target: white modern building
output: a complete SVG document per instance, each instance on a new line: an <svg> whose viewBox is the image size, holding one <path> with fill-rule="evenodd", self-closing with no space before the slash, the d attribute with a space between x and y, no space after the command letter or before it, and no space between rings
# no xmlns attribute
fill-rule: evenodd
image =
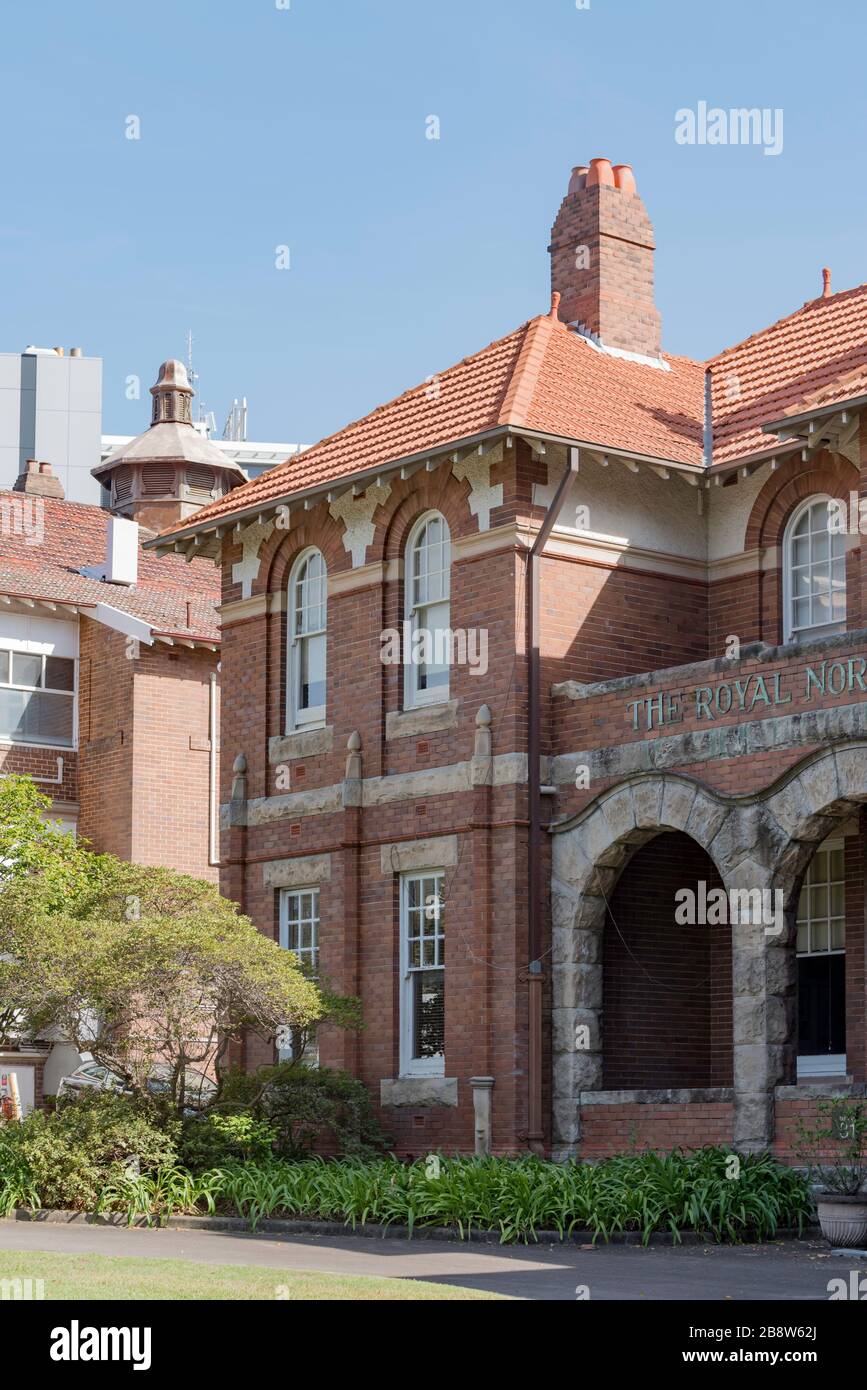
<svg viewBox="0 0 867 1390"><path fill-rule="evenodd" d="M78 502L100 504L101 486L91 473L100 457L102 390L102 359L85 356L81 348L44 348L29 346L20 353L0 353L0 489L11 489L31 458L49 462L68 499Z"/></svg>
<svg viewBox="0 0 867 1390"><path fill-rule="evenodd" d="M27 346L21 353L0 353L0 490L11 490L31 459L49 463L68 501L109 506L104 490L92 471L131 441L133 436L102 434L102 358L85 356L81 348ZM300 453L303 446L296 443L248 441L244 439L214 439L208 440L250 479ZM207 423L198 420L195 425L207 438L210 434ZM246 401L243 416L246 427Z"/></svg>

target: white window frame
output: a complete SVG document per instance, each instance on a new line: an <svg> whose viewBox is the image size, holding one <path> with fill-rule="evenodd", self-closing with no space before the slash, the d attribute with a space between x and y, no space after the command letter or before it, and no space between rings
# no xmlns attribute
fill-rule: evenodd
<svg viewBox="0 0 867 1390"><path fill-rule="evenodd" d="M312 980L318 978L321 920L321 898L319 885L295 887L279 890L279 943L282 949L291 950L301 965L309 970ZM292 947L289 943L289 902L291 898L299 898L309 894L313 900L313 910L308 920L311 926L311 947ZM306 1050L299 1060L310 1066L319 1066L319 1051L314 1029L308 1032ZM287 1028L285 1037L289 1047L281 1047L278 1039L278 1061L295 1060L294 1041L291 1028Z"/></svg>
<svg viewBox="0 0 867 1390"><path fill-rule="evenodd" d="M800 896L796 911L796 959L818 956L846 955L845 934L846 910L845 885L845 863L842 880L828 878L829 893L832 886L843 885L843 899L844 947L833 947L831 943L832 918L821 916L814 919L808 908L806 920L800 917ZM846 1075L847 1054L798 1054L797 1059L797 1073L800 1078ZM800 951L797 946L797 932L799 923L805 920L808 927L808 945L812 947L811 930L814 921L828 921L828 949ZM801 891L806 887L810 869L818 855L825 852L845 852L845 843L842 838L827 840L818 846L803 881Z"/></svg>
<svg viewBox="0 0 867 1390"><path fill-rule="evenodd" d="M797 629L794 624L794 601L793 564L795 529L808 511L820 505L828 506L834 499L824 494L813 494L798 506L789 519L784 534L782 553L783 583L783 638L785 643L823 635L831 635L846 631L846 615L830 622ZM846 539L842 534L844 583L845 585ZM833 546L837 535L829 532L829 546Z"/></svg>
<svg viewBox="0 0 867 1390"><path fill-rule="evenodd" d="M303 644L313 637L323 636L326 644L326 660L325 667L327 683L327 597L328 573L324 557L318 547L309 547L297 557L291 569L287 589L287 620L286 724L287 732L324 727L326 722L326 704L304 709L300 708L300 696ZM325 591L325 625L321 628L302 633L297 630L297 608L295 596L296 585L307 564L316 554L321 558Z"/></svg>
<svg viewBox="0 0 867 1390"><path fill-rule="evenodd" d="M445 971L445 965L433 966L411 967L409 959L409 887L412 882L420 882L431 879L441 881L440 896L444 897L445 870L441 869L428 869L401 875L400 886L400 1074L407 1077L426 1076L445 1076L445 1056L429 1058L417 1058L413 1057L414 1017L414 975L421 969L429 970L438 968ZM436 937L445 941L444 921Z"/></svg>
<svg viewBox="0 0 867 1390"><path fill-rule="evenodd" d="M412 643L426 611L444 603L449 607L448 630L451 626L450 578L451 572L451 543L450 530L445 516L434 509L421 516L412 528L407 541L404 554L404 615L406 620L405 633L409 634L410 644L409 651L404 646L404 708L408 710L420 707L448 703L450 696L450 677L444 685L432 690L419 689L420 667L411 660ZM422 603L415 603L416 571L416 547L419 537L433 520L441 521L446 551L446 563L444 571L446 576L445 593L442 597Z"/></svg>
<svg viewBox="0 0 867 1390"><path fill-rule="evenodd" d="M10 681L0 681L0 689L7 690L11 689L24 693L53 695L69 701L71 710L71 733L68 741L57 739L50 741L14 737L4 734L0 735L0 747L26 747L48 749L76 750L77 746L78 704L78 658L59 654L48 650L29 650L22 644L5 645L0 639L0 677L2 677L2 658L6 657L8 664L7 668L11 676L14 657L30 660L41 659L43 685L39 686L28 686ZM70 692L44 686L47 660L64 660L72 663L73 688Z"/></svg>

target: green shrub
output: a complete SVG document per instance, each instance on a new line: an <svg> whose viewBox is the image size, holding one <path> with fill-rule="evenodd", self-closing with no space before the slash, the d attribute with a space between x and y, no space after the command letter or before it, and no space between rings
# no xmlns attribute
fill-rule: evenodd
<svg viewBox="0 0 867 1390"><path fill-rule="evenodd" d="M195 1172L221 1167L236 1161L257 1163L266 1162L274 1155L278 1132L266 1120L258 1119L249 1112L230 1113L210 1112L185 1121L179 1144L179 1160Z"/></svg>
<svg viewBox="0 0 867 1390"><path fill-rule="evenodd" d="M331 1141L342 1156L366 1158L383 1151L384 1141L367 1089L363 1083L343 1072L284 1063L259 1073L265 1087L257 1110L274 1128L277 1134L277 1152L286 1159L299 1159L311 1154L318 1143Z"/></svg>
<svg viewBox="0 0 867 1390"><path fill-rule="evenodd" d="M235 1071L224 1077L218 1102L207 1114L249 1114L268 1125L273 1134L273 1148L277 1155L288 1160L303 1159L321 1145L346 1157L369 1158L382 1154L385 1144L367 1089L361 1082L344 1072L322 1068L310 1068L294 1063L282 1063L275 1066L262 1068L255 1076Z"/></svg>
<svg viewBox="0 0 867 1390"><path fill-rule="evenodd" d="M155 1110L145 1102L113 1094L101 1093L81 1098L53 1113L34 1111L21 1122L0 1123L0 1206L30 1205L64 1209L94 1210L105 1186L131 1172L151 1173L171 1165L176 1161L176 1125L160 1125Z"/></svg>
<svg viewBox="0 0 867 1390"><path fill-rule="evenodd" d="M464 1238L471 1230L499 1231L502 1242L535 1239L540 1231L556 1231L563 1240L579 1229L604 1240L619 1232L637 1232L645 1243L654 1231L668 1231L679 1241L682 1231L693 1231L716 1241L771 1237L784 1227L801 1229L813 1210L808 1183L802 1174L776 1163L769 1155L739 1155L736 1166L728 1150L709 1148L689 1153L619 1155L595 1164L569 1162L561 1165L535 1158L460 1158L404 1164L393 1158L375 1162L314 1160L296 1164L276 1163L261 1168L239 1167L224 1171L221 1183L209 1187L219 1202L256 1222L270 1216L336 1220L354 1225L454 1226Z"/></svg>

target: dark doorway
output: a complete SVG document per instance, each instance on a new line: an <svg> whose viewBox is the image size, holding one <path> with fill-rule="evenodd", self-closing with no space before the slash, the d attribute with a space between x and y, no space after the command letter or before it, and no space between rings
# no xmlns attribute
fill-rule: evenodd
<svg viewBox="0 0 867 1390"><path fill-rule="evenodd" d="M664 832L638 851L624 870L612 897L604 931L602 1035L603 1049L603 1085L605 1089L706 1088L732 1085L732 974L731 929L727 922L715 926L700 922L681 924L677 919L679 891L690 890L699 904L723 884L712 860L696 842L681 832Z"/></svg>

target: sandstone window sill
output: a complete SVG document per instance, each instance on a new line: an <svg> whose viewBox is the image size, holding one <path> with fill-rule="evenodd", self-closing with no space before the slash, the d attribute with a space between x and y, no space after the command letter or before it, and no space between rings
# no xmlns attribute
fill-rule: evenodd
<svg viewBox="0 0 867 1390"><path fill-rule="evenodd" d="M333 746L333 725L319 728L306 729L270 738L269 743L269 764L275 764L311 756L325 754L331 751Z"/></svg>
<svg viewBox="0 0 867 1390"><path fill-rule="evenodd" d="M408 737L416 737L421 735L453 729L457 728L458 700L454 699L442 704L422 706L401 712L394 712L386 714L386 741Z"/></svg>
<svg viewBox="0 0 867 1390"><path fill-rule="evenodd" d="M458 1103L458 1083L457 1078L429 1077L402 1077L380 1081L380 1100L384 1109L401 1109L456 1108Z"/></svg>
<svg viewBox="0 0 867 1390"><path fill-rule="evenodd" d="M856 1083L851 1075L842 1076L805 1079L794 1085L778 1085L775 1089L776 1100L798 1100L821 1099L826 1100L838 1097L859 1097L867 1093L867 1083Z"/></svg>

